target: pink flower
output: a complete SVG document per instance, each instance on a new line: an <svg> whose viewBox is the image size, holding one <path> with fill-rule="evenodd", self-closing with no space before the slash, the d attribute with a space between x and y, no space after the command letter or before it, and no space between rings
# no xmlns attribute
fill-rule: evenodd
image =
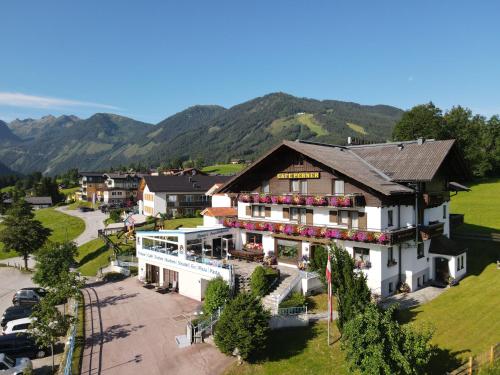
<svg viewBox="0 0 500 375"><path fill-rule="evenodd" d="M279 202L279 198L276 196L271 196L271 203L276 204Z"/></svg>
<svg viewBox="0 0 500 375"><path fill-rule="evenodd" d="M255 225L252 223L245 223L245 229L250 230L255 230Z"/></svg>
<svg viewBox="0 0 500 375"><path fill-rule="evenodd" d="M254 203L259 203L260 201L260 196L256 194L254 194L253 196L252 194L252 199Z"/></svg>
<svg viewBox="0 0 500 375"><path fill-rule="evenodd" d="M309 196L307 198L306 196L305 203L307 205L313 205L314 203L314 198Z"/></svg>
<svg viewBox="0 0 500 375"><path fill-rule="evenodd" d="M342 206L344 207L348 207L352 206L351 198L349 197L344 197L342 202Z"/></svg>
<svg viewBox="0 0 500 375"><path fill-rule="evenodd" d="M329 204L330 206L337 207L339 205L338 198L336 197L331 197L330 200Z"/></svg>
<svg viewBox="0 0 500 375"><path fill-rule="evenodd" d="M384 233L381 233L379 237L378 242L382 244L388 243L390 238L388 237L390 236Z"/></svg>
<svg viewBox="0 0 500 375"><path fill-rule="evenodd" d="M357 231L356 237L358 241L363 242L367 242L368 238L367 233L365 232L360 232L362 231L358 232Z"/></svg>
<svg viewBox="0 0 500 375"><path fill-rule="evenodd" d="M283 233L289 235L291 235L293 232L293 227L290 225L286 225L283 230Z"/></svg>

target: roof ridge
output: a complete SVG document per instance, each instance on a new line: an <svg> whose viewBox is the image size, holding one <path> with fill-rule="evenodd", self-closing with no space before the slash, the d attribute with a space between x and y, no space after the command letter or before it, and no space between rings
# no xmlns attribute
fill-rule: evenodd
<svg viewBox="0 0 500 375"><path fill-rule="evenodd" d="M353 151L349 149L346 150L353 155L379 175L386 180L392 182L392 180L390 177L374 166L360 156L358 155Z"/></svg>

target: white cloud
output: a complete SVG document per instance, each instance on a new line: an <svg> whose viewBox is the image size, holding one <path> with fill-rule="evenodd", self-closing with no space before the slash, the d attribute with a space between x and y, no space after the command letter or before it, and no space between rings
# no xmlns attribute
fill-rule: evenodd
<svg viewBox="0 0 500 375"><path fill-rule="evenodd" d="M415 79L414 78L413 76L409 76L408 79L409 82L411 82Z"/></svg>
<svg viewBox="0 0 500 375"><path fill-rule="evenodd" d="M71 108L78 107L97 108L113 110L119 110L119 108L114 106L103 104L74 100L49 97L37 96L20 93L4 92L0 92L0 105L9 106L31 108L54 109Z"/></svg>

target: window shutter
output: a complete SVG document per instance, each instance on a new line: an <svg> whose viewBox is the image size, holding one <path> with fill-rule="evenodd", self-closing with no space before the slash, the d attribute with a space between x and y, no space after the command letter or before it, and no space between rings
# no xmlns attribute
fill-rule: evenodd
<svg viewBox="0 0 500 375"><path fill-rule="evenodd" d="M328 220L332 223L338 223L337 214L339 213L336 211L330 211L329 214L330 219Z"/></svg>
<svg viewBox="0 0 500 375"><path fill-rule="evenodd" d="M358 225L359 229L367 229L367 214L364 212L358 212Z"/></svg>
<svg viewBox="0 0 500 375"><path fill-rule="evenodd" d="M283 208L283 218L289 220L290 216L290 209L288 208Z"/></svg>
<svg viewBox="0 0 500 375"><path fill-rule="evenodd" d="M251 216L251 206L249 205L247 206L246 206L245 210L246 216Z"/></svg>
<svg viewBox="0 0 500 375"><path fill-rule="evenodd" d="M306 224L308 225L312 225L313 223L313 210L307 209L306 212Z"/></svg>
<svg viewBox="0 0 500 375"><path fill-rule="evenodd" d="M271 207L267 207L266 205L265 210L265 217L270 217L271 215Z"/></svg>

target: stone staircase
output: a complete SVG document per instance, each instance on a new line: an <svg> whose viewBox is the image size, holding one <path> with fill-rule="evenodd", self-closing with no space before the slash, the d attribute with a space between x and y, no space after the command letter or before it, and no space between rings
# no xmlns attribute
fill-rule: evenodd
<svg viewBox="0 0 500 375"><path fill-rule="evenodd" d="M265 308L271 312L274 315L278 314L278 309L279 303L285 299L291 292L300 281L301 277L298 270L291 269L286 271L281 268L281 274L280 279L274 289L267 295L263 297L262 302Z"/></svg>

